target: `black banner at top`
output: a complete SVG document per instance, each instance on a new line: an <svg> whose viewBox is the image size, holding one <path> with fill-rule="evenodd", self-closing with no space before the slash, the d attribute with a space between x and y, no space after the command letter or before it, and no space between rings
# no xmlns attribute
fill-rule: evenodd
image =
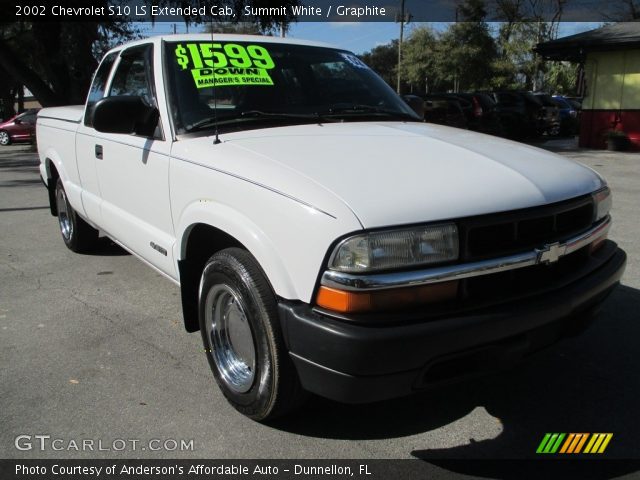
<svg viewBox="0 0 640 480"><path fill-rule="evenodd" d="M324 22L396 22L401 20L415 22L450 22L466 20L463 0L196 0L189 1L176 0L0 0L0 17L4 22L27 21L97 21L101 22L129 20L139 22L190 22L215 21L236 22L251 21L260 17L268 17L277 21ZM485 21L543 21L578 22L629 21L640 9L640 0L562 0L540 0L528 2L513 0L484 0Z"/></svg>

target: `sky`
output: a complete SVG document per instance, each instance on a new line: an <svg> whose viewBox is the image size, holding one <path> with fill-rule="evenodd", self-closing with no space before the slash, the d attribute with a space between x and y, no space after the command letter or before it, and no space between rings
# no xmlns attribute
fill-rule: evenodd
<svg viewBox="0 0 640 480"><path fill-rule="evenodd" d="M399 37L399 24L392 22L299 22L291 25L287 36L293 38L323 42L327 43L361 54L377 46L385 44ZM566 36L600 27L600 23L595 22L566 22L560 24L559 36ZM146 30L151 35L155 35L173 33L173 24L167 23L157 23L153 26L147 25ZM438 31L445 30L448 24L440 22L427 24ZM405 34L410 33L411 29L424 24L420 23L410 23L405 29ZM186 32L185 24L176 24L176 33L182 33ZM199 32L203 27L190 27L189 33Z"/></svg>

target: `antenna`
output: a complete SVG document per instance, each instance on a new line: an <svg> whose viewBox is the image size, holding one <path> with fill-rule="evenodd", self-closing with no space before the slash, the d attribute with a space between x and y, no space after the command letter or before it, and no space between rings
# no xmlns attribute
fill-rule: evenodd
<svg viewBox="0 0 640 480"><path fill-rule="evenodd" d="M212 90L213 88L212 96L214 104L214 128L215 138L213 144L215 145L220 144L218 123L217 108L218 110L216 91L217 89L216 82L217 84L215 62L212 66L213 78L213 83ZM214 42L214 36L213 15L210 18L211 41L212 45Z"/></svg>

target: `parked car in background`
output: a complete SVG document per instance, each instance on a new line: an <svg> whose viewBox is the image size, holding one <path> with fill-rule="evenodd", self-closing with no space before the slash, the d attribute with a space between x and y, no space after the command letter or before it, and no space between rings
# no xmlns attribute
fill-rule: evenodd
<svg viewBox="0 0 640 480"><path fill-rule="evenodd" d="M494 135L504 136L504 131L496 107L496 102L488 94L482 93L456 93L451 95L459 100L467 121L468 128L472 130Z"/></svg>
<svg viewBox="0 0 640 480"><path fill-rule="evenodd" d="M424 105L425 113L424 117L427 122L450 126L464 129L468 128L467 120L461 104L461 100L449 94L429 94L424 97Z"/></svg>
<svg viewBox="0 0 640 480"><path fill-rule="evenodd" d="M565 96L564 98L574 105L575 106L581 111L582 107L583 97L579 97Z"/></svg>
<svg viewBox="0 0 640 480"><path fill-rule="evenodd" d="M536 93L535 96L541 103L543 107L543 111L544 125L542 133L546 133L547 135L556 136L560 134L560 118L559 107L556 101L550 95L543 93Z"/></svg>
<svg viewBox="0 0 640 480"><path fill-rule="evenodd" d="M504 129L504 135L510 138L518 139L540 135L546 130L547 126L544 107L538 98L531 93L519 91L497 91L493 92L486 92L488 96L496 102L496 112Z"/></svg>
<svg viewBox="0 0 640 480"><path fill-rule="evenodd" d="M0 124L0 145L4 146L16 142L29 142L34 138L35 134L36 116L39 109L31 109L11 118Z"/></svg>
<svg viewBox="0 0 640 480"><path fill-rule="evenodd" d="M578 132L579 126L579 119L580 107L578 102L572 101L562 96L553 96L553 100L558 104L560 119L560 134L565 136L574 135Z"/></svg>

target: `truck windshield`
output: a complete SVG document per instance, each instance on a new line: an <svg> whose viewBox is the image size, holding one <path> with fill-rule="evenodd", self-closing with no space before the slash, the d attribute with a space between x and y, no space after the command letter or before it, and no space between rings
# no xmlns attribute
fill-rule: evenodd
<svg viewBox="0 0 640 480"><path fill-rule="evenodd" d="M270 127L291 124L339 121L366 121L385 120L422 121L419 117L387 84L352 53L336 49L265 42L214 41L168 42L165 49L169 88L171 114L179 134L201 131L217 127L222 131Z"/></svg>

